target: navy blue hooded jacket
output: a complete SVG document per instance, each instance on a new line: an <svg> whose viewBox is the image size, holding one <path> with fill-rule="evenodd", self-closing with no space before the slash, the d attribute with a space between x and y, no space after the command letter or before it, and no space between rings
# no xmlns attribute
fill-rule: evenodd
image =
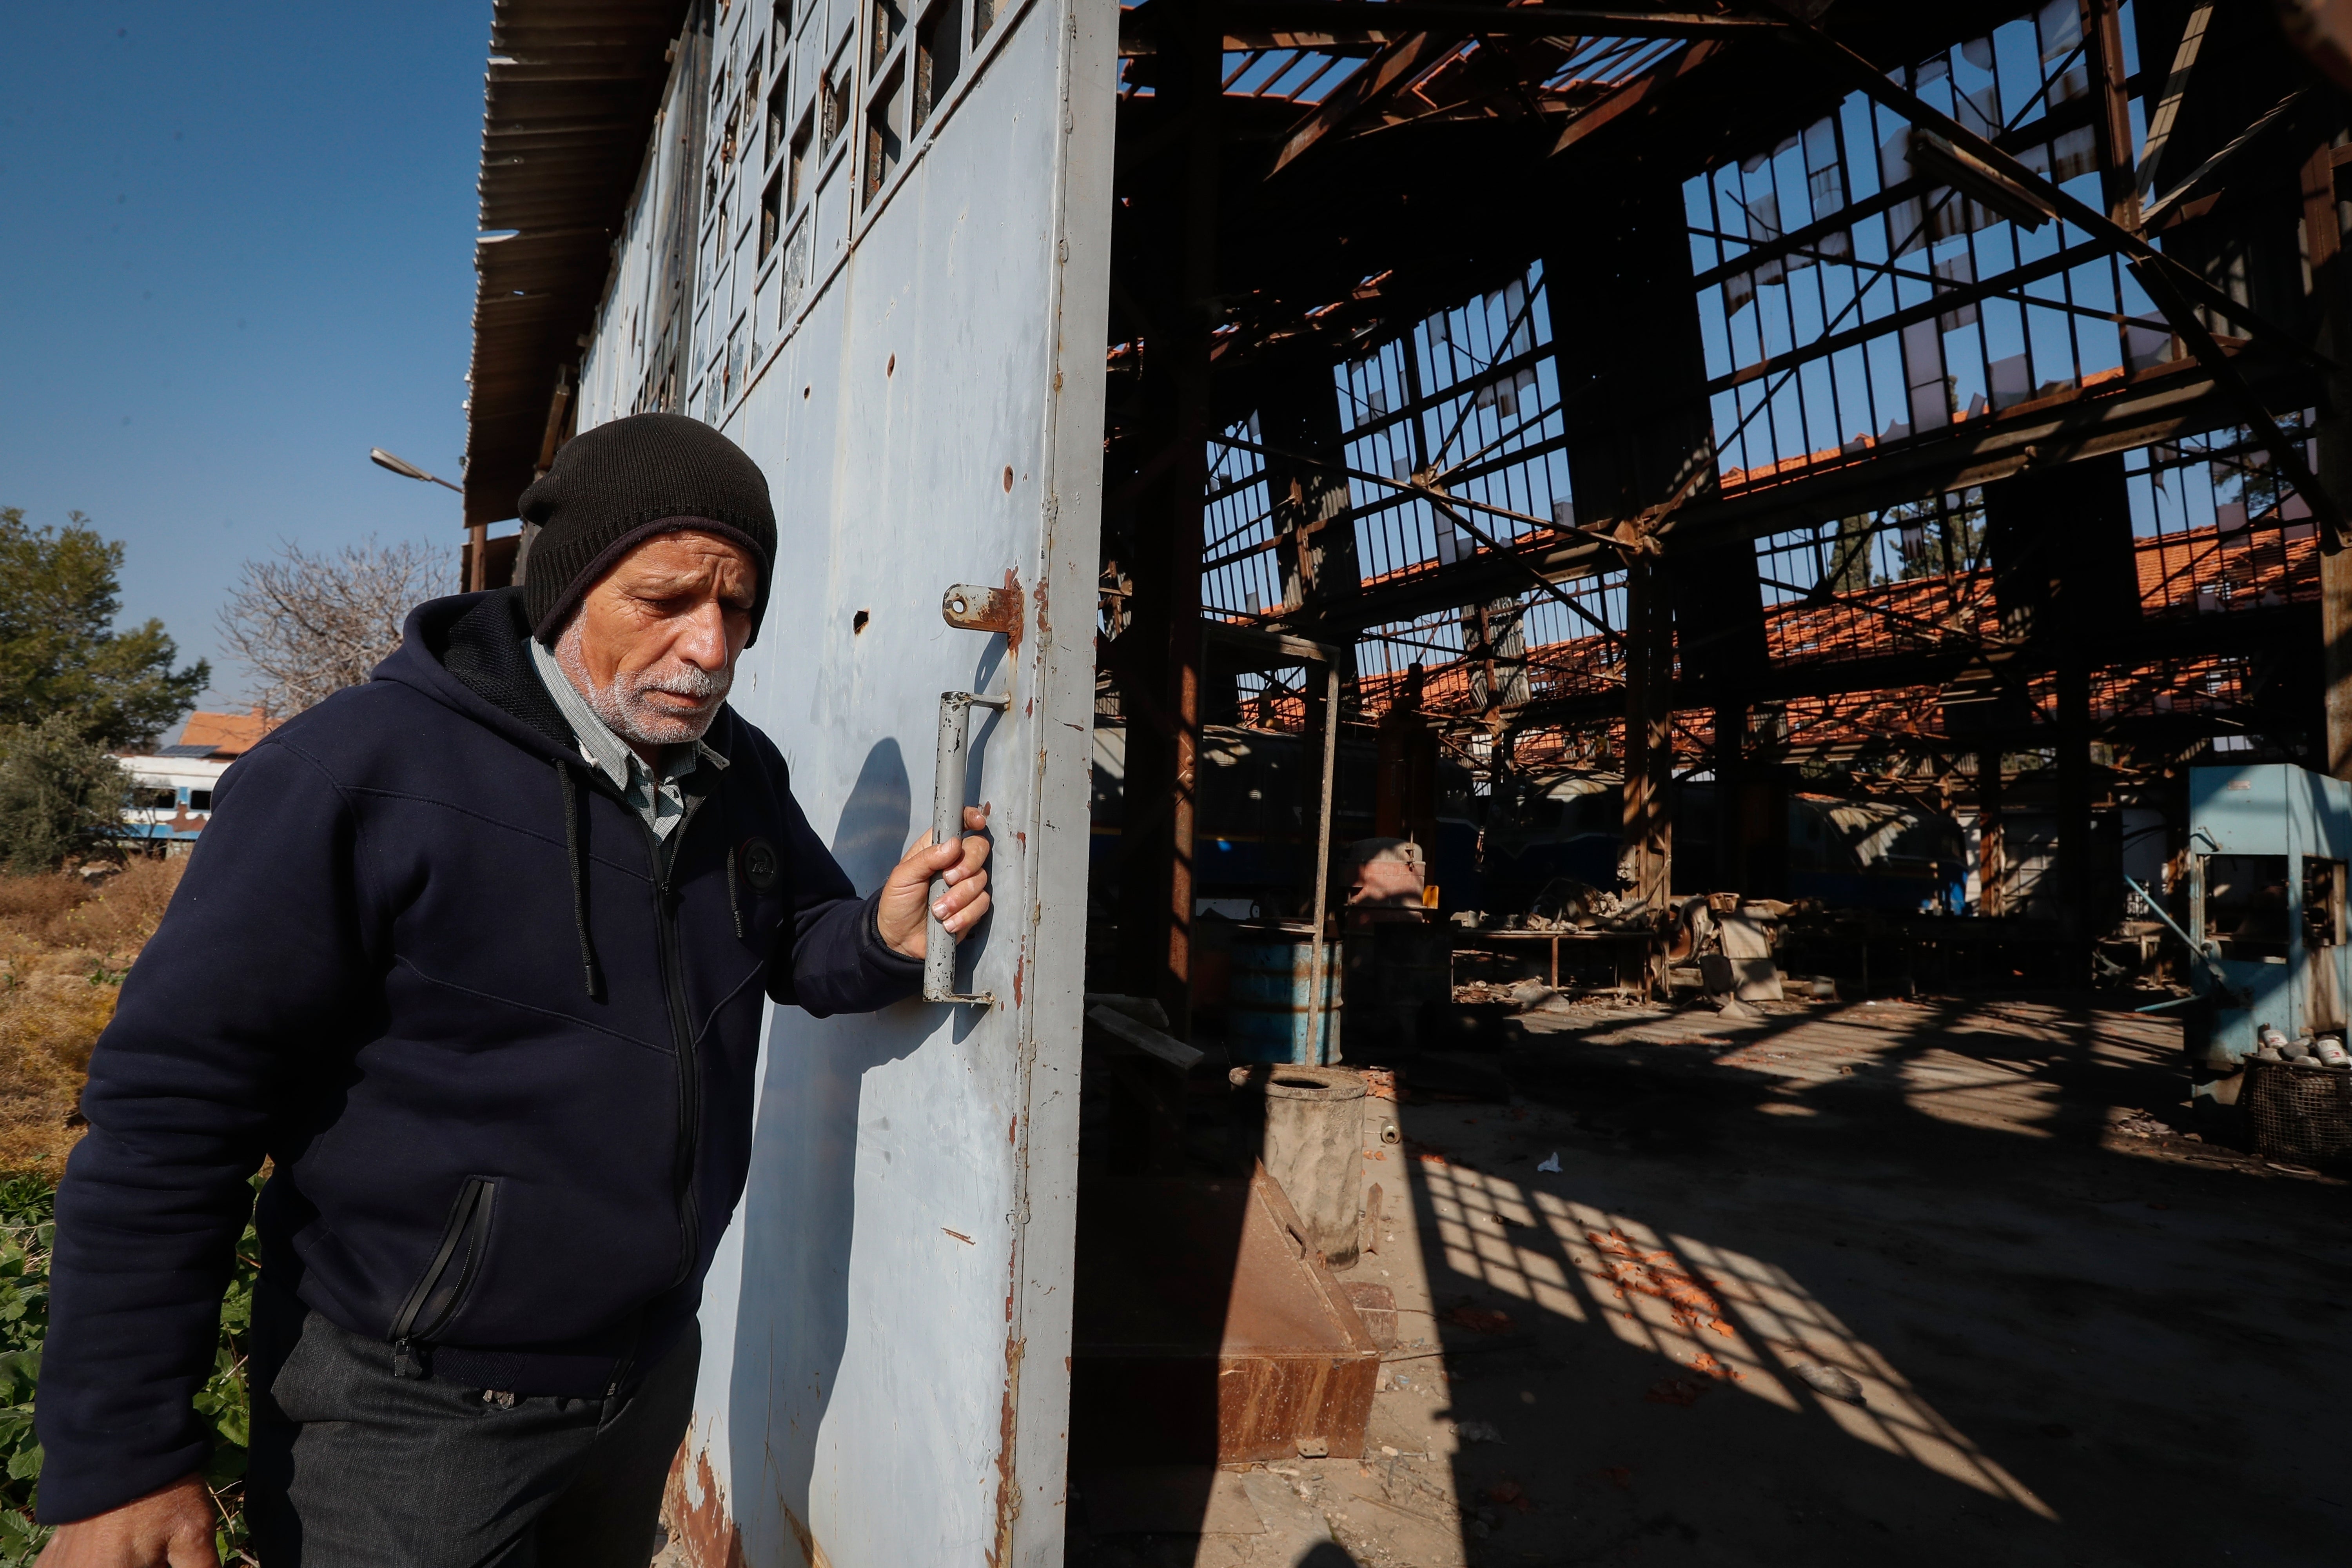
<svg viewBox="0 0 2352 1568"><path fill-rule="evenodd" d="M874 1009L914 992L922 966L880 942L871 900L860 900L792 798L784 763L765 735L724 709L705 739L730 764L695 768L667 886L647 826L588 764L530 662L517 590L427 603L373 679L285 723L226 773L207 828L93 1056L82 1106L90 1124L58 1191L50 1328L37 1401L45 1521L89 1517L197 1469L209 1448L190 1401L212 1371L222 1292L259 1162L275 1162L258 1212L266 1275L343 1329L386 1340L397 1372L528 1394L601 1396L682 1332L748 1170L755 1058L767 996L823 1013Z"/></svg>

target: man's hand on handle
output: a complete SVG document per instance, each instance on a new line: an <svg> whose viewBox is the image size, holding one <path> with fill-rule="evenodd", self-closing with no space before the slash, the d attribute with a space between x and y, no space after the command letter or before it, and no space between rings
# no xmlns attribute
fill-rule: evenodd
<svg viewBox="0 0 2352 1568"><path fill-rule="evenodd" d="M919 959L926 955L926 905L930 881L943 873L948 888L936 910L949 932L960 942L990 910L985 865L991 846L985 837L989 807L964 807L962 823L970 835L950 845L936 845L928 832L891 872L881 894L877 915L880 936L888 946L906 956Z"/></svg>
<svg viewBox="0 0 2352 1568"><path fill-rule="evenodd" d="M198 1477L192 1475L100 1515L61 1526L42 1552L37 1568L220 1568L215 1546L215 1510L209 1490Z"/></svg>

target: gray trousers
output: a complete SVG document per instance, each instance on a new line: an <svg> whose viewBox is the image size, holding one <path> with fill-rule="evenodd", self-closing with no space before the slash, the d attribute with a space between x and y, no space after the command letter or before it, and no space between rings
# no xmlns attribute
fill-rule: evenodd
<svg viewBox="0 0 2352 1568"><path fill-rule="evenodd" d="M628 1393L607 1400L517 1396L507 1405L478 1390L427 1378L394 1378L389 1344L348 1332L267 1285L257 1292L251 1454L247 1506L256 1555L268 1568L646 1568L653 1552L662 1489L690 1416L700 1339L694 1330Z"/></svg>

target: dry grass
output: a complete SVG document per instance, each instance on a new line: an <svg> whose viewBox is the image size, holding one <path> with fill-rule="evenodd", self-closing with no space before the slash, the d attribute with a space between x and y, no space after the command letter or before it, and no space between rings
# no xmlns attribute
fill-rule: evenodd
<svg viewBox="0 0 2352 1568"><path fill-rule="evenodd" d="M118 874L95 886L68 873L23 878L0 876L0 1173L35 1168L54 1178L79 1132L74 1113L92 1047L112 1015L123 975L161 919L185 862L138 858Z"/></svg>

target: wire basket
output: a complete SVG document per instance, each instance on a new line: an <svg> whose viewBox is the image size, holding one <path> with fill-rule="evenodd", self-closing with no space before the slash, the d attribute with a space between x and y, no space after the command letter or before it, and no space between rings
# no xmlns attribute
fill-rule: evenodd
<svg viewBox="0 0 2352 1568"><path fill-rule="evenodd" d="M2264 1156L2315 1164L2352 1162L2352 1069L2300 1062L2267 1062L2257 1059L2247 1062L2243 1097L2258 1152Z"/></svg>

